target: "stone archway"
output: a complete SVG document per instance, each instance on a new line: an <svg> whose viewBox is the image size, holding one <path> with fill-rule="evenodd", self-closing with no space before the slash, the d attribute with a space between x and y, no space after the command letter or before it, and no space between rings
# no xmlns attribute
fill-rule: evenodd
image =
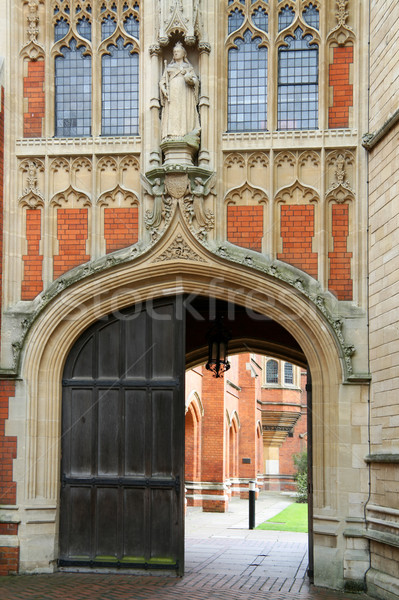
<svg viewBox="0 0 399 600"><path fill-rule="evenodd" d="M314 504L318 528L314 541L318 547L314 580L333 587L342 587L345 541L342 535L348 510L349 496L357 482L348 476L347 465L339 453L343 445L351 445L351 433L348 428L340 429L340 424L347 421L348 391L354 396L359 393L358 386L345 386L345 358L335 332L321 310L302 292L286 282L243 264L232 262L210 252L198 243L189 253L166 252L176 243L183 247L175 228L165 242L159 244L157 251L91 275L75 282L55 296L40 313L28 332L23 351L21 372L25 383L20 393L26 398L27 426L26 437L19 442L19 448L26 448L26 453L19 453L20 472L26 473L17 486L21 507L35 506L40 514L48 516L46 534L36 535L27 518L21 525L21 571L37 570L37 555L44 556L39 568L48 571L57 557L57 534L59 482L61 391L60 381L66 357L74 342L85 329L105 315L164 296L188 294L188 298L200 296L230 302L269 318L289 333L301 349L300 357L293 348L287 356L282 345L277 341L271 351L270 340L266 344L257 338L250 341L257 351L276 354L300 365L305 357L312 373L313 389ZM198 361L202 348L187 360Z"/></svg>

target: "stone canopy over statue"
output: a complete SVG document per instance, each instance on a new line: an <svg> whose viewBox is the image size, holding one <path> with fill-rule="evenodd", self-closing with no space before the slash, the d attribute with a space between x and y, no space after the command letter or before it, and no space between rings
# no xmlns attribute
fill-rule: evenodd
<svg viewBox="0 0 399 600"><path fill-rule="evenodd" d="M173 48L173 59L168 65L165 60L165 67L160 82L160 90L162 110L161 135L162 140L185 138L190 145L198 145L200 128L198 109L199 87L199 79L187 57L187 53L183 45L179 41Z"/></svg>

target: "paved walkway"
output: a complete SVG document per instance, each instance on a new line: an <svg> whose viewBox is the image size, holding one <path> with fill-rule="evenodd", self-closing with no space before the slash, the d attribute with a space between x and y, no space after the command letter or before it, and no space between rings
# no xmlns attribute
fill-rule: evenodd
<svg viewBox="0 0 399 600"><path fill-rule="evenodd" d="M49 575L24 576L0 578L0 600L259 600L367 600L366 596L338 593L310 586L306 577L307 559L307 535L299 533L248 530L248 501L233 499L226 514L203 513L198 508L188 508L186 520L186 575L182 578L160 575L133 576L124 574L57 573ZM262 493L256 507L256 523L262 522L281 511L291 501L289 497L275 493Z"/></svg>

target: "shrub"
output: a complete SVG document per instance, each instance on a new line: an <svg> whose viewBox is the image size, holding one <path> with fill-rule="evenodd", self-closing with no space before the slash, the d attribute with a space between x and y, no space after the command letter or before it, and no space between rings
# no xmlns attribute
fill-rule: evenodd
<svg viewBox="0 0 399 600"><path fill-rule="evenodd" d="M308 479L307 475L308 471L307 458L307 451L294 455L293 458L296 471L294 477L296 482L297 490L296 502L301 503L306 503L308 500Z"/></svg>

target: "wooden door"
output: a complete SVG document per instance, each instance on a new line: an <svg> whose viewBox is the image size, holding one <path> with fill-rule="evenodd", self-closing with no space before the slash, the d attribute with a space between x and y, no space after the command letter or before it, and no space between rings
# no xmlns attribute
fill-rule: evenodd
<svg viewBox="0 0 399 600"><path fill-rule="evenodd" d="M157 569L174 569L182 575L184 567L184 415L185 329L183 320L177 318L176 299L155 301L150 308L135 308L101 320L83 334L73 347L67 359L63 377L61 494L59 566L78 566Z"/></svg>

